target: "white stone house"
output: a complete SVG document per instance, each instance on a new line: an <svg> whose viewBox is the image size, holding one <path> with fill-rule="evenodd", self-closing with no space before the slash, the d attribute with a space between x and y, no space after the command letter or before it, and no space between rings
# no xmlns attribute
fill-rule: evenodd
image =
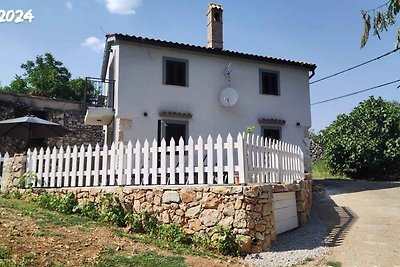
<svg viewBox="0 0 400 267"><path fill-rule="evenodd" d="M89 124L105 125L107 142L117 141L166 139L183 137L186 141L189 135L194 138L229 134L236 135L250 126L254 127L254 133L267 137L276 138L302 147L306 158L308 154L307 141L307 132L311 125L309 77L314 75L316 65L308 63L260 55L255 55L223 49L223 11L220 5L210 4L207 13L208 45L205 47L114 33L107 35L101 77L102 81L112 81L107 88L107 107L93 107L88 109L85 121ZM234 88L227 99L222 93L226 87ZM232 100L237 93L237 101Z"/></svg>

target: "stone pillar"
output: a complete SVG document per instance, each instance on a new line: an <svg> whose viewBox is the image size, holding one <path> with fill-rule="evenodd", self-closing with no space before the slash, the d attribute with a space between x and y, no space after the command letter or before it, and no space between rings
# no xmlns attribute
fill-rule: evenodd
<svg viewBox="0 0 400 267"><path fill-rule="evenodd" d="M26 170L26 158L27 160L26 154L15 154L14 157L10 157L9 159L4 162L3 169L3 175L1 185L1 193L6 193L10 191L14 188L18 188L19 186L19 178L23 176L25 174Z"/></svg>
<svg viewBox="0 0 400 267"><path fill-rule="evenodd" d="M311 215L312 199L312 183L311 174L305 174L305 176L304 180L300 181L299 185L300 187L298 191L296 191L296 195L297 209L299 222L300 226L304 226L308 221Z"/></svg>

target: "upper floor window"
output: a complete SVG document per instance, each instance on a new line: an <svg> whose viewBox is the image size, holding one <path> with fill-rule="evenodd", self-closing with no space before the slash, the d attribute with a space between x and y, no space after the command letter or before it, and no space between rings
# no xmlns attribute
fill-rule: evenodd
<svg viewBox="0 0 400 267"><path fill-rule="evenodd" d="M187 86L188 86L188 61L183 59L170 58L164 57L163 60L163 83L168 85Z"/></svg>
<svg viewBox="0 0 400 267"><path fill-rule="evenodd" d="M274 95L278 95L280 94L279 85L279 72L273 71L264 70L260 70L260 94Z"/></svg>

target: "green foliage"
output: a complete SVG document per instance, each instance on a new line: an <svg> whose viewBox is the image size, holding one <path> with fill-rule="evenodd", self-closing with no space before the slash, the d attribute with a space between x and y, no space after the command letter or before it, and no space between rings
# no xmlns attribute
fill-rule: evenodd
<svg viewBox="0 0 400 267"><path fill-rule="evenodd" d="M23 76L16 75L14 79L9 86L4 86L1 90L14 93L39 95L54 98L77 101L81 101L83 97L83 92L87 87L87 100L91 102L97 94L94 86L90 83L86 84L85 80L79 78L75 79L71 79L71 74L61 61L56 60L50 52L36 57L35 61L30 60L20 66L24 71Z"/></svg>
<svg viewBox="0 0 400 267"><path fill-rule="evenodd" d="M88 218L114 224L118 226L131 226L134 233L144 234L149 236L169 243L173 247L181 245L186 245L211 249L213 248L213 243L209 236L190 236L178 223L166 224L159 224L155 215L147 212L142 212L137 214L127 213L118 199L111 194L104 194L99 205L91 201L79 206L72 193L68 193L64 198L59 194L40 194L35 201L37 205L43 208L68 214L75 213L79 214ZM216 227L212 233L218 233L218 238L215 242L218 252L224 255L237 255L239 247L235 236L231 230L223 227Z"/></svg>
<svg viewBox="0 0 400 267"><path fill-rule="evenodd" d="M186 233L180 225L176 223L171 223L173 224L160 224L158 230L158 236L164 239L165 240L169 240L170 242L186 244L192 244L193 240L190 235Z"/></svg>
<svg viewBox="0 0 400 267"><path fill-rule="evenodd" d="M373 31L373 35L378 37L380 40L380 33L388 31L389 27L397 25L396 24L395 16L396 17L400 10L400 1L396 0L390 0L388 3L372 10L364 11L363 9L361 12L362 18L364 22L364 30L361 42L361 49L365 46L368 41L371 29L371 25ZM400 27L398 30L396 44L396 48L400 48ZM370 16L372 12L372 17ZM372 19L372 25L371 24Z"/></svg>
<svg viewBox="0 0 400 267"><path fill-rule="evenodd" d="M97 221L99 218L100 217L99 208L97 204L93 202L89 202L82 205L77 206L74 210L74 212L76 212L92 220Z"/></svg>
<svg viewBox="0 0 400 267"><path fill-rule="evenodd" d="M219 235L218 239L216 240L217 244L217 248L219 252L223 255L226 255L237 256L239 252L239 243L235 235L231 229L222 226L219 226L215 227L214 232L218 233Z"/></svg>
<svg viewBox="0 0 400 267"><path fill-rule="evenodd" d="M21 199L22 195L19 191L18 189L15 189L10 192L10 196L14 199Z"/></svg>
<svg viewBox="0 0 400 267"><path fill-rule="evenodd" d="M0 260L9 259L11 258L11 252L7 249L4 248L0 246Z"/></svg>
<svg viewBox="0 0 400 267"><path fill-rule="evenodd" d="M331 173L327 164L325 160L321 159L315 161L312 166L312 175L313 179L333 178L344 178L344 177Z"/></svg>
<svg viewBox="0 0 400 267"><path fill-rule="evenodd" d="M163 256L158 254L154 251L149 251L143 252L137 255L131 256L126 256L116 252L115 249L110 248L103 251L101 258L99 263L93 266L103 267L110 266L131 267L129 266L158 267L186 267L186 265L183 257L177 256Z"/></svg>
<svg viewBox="0 0 400 267"><path fill-rule="evenodd" d="M372 97L361 103L348 115L340 114L331 125L321 132L321 142L324 152L324 159L332 173L346 176L351 178L360 179L391 180L400 178L400 104L395 102L388 102L380 98L376 99Z"/></svg>
<svg viewBox="0 0 400 267"><path fill-rule="evenodd" d="M153 215L143 211L137 214L130 213L126 214L125 219L125 224L131 226L134 232L139 233L146 233L152 235L156 235L158 232L158 225L157 220Z"/></svg>
<svg viewBox="0 0 400 267"><path fill-rule="evenodd" d="M32 188L37 179L37 174L34 172L30 171L23 174L18 180L18 187L21 188Z"/></svg>
<svg viewBox="0 0 400 267"><path fill-rule="evenodd" d="M338 261L328 261L326 264L327 266L332 267L341 267L342 265L342 263Z"/></svg>
<svg viewBox="0 0 400 267"><path fill-rule="evenodd" d="M246 128L246 132L250 134L250 133L254 133L255 127L256 126L247 126Z"/></svg>
<svg viewBox="0 0 400 267"><path fill-rule="evenodd" d="M121 227L126 225L124 220L125 216L125 212L119 200L115 198L112 194L104 194L102 200L101 199L100 215L99 217L101 221L109 223L114 224Z"/></svg>
<svg viewBox="0 0 400 267"><path fill-rule="evenodd" d="M52 194L54 195L46 194L42 194L37 198L36 202L40 207L55 211L57 211L61 213L70 214L74 213L77 202L74 197L73 193L69 193L64 197L63 197L59 194Z"/></svg>

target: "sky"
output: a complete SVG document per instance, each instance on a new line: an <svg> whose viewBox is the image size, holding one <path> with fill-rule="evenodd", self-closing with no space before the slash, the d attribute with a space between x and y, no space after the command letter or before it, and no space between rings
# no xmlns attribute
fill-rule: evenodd
<svg viewBox="0 0 400 267"><path fill-rule="evenodd" d="M74 77L100 76L105 33L121 33L206 46L206 12L209 1L205 0L21 0L0 0L0 10L20 9L26 12L31 9L34 18L30 24L27 20L20 23L0 23L0 81L3 86L9 84L16 74L23 74L20 65L28 60L32 60L38 55L50 52L67 67ZM378 56L394 49L396 28L384 33L381 40L371 37L366 47L360 50L360 43L363 27L360 11L371 9L383 4L387 0L338 0L332 1L310 0L217 0L224 7L224 48L236 51L310 62L317 64L316 74L311 81L344 69ZM399 61L400 51L351 72L309 86L312 103L399 79L400 75ZM356 106L371 95L389 100L400 100L398 83L389 86L331 102L312 106L312 129L318 131L325 128L341 113L348 113Z"/></svg>

